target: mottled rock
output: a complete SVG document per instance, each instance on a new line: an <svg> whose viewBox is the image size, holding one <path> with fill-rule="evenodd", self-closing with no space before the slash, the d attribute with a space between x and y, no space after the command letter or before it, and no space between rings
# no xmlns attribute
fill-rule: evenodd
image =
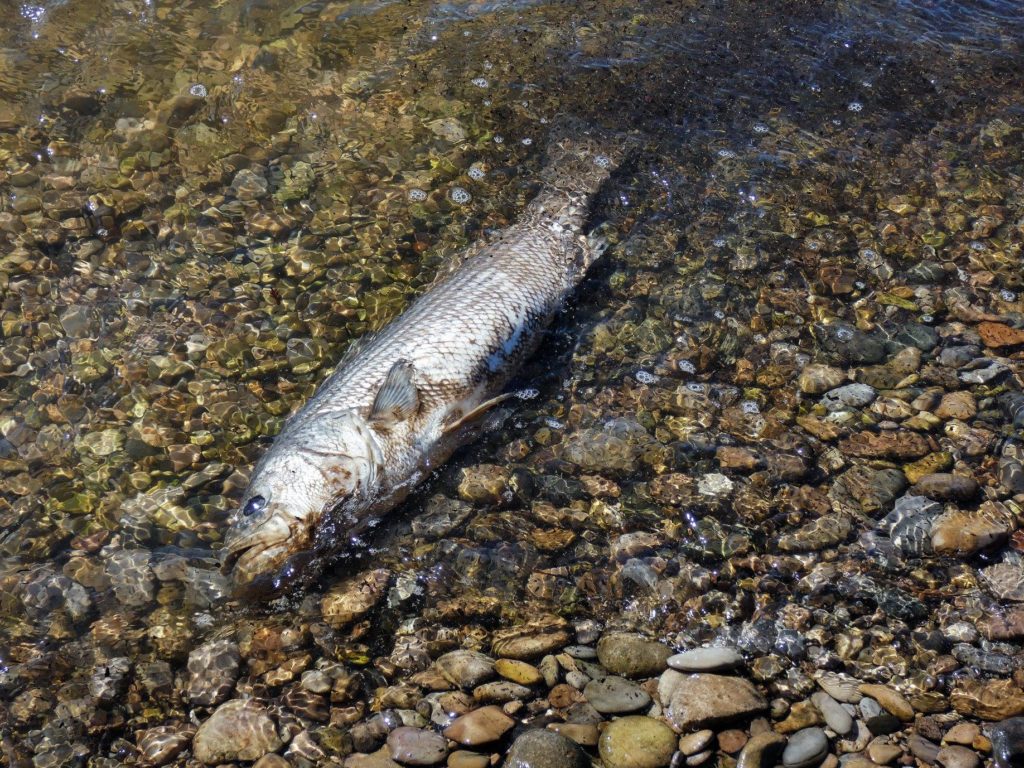
<svg viewBox="0 0 1024 768"><path fill-rule="evenodd" d="M815 679L819 686L833 698L840 702L858 704L864 696L859 689L860 683L856 679L844 674L829 672L822 672Z"/></svg>
<svg viewBox="0 0 1024 768"><path fill-rule="evenodd" d="M935 415L944 420L952 419L969 420L978 412L974 396L969 392L965 391L949 392L943 396L939 406L934 410Z"/></svg>
<svg viewBox="0 0 1024 768"><path fill-rule="evenodd" d="M672 655L672 650L662 643L647 639L639 635L627 633L612 633L603 636L597 645L598 658L602 666L611 673L632 678L658 675L667 668L667 659Z"/></svg>
<svg viewBox="0 0 1024 768"><path fill-rule="evenodd" d="M388 734L387 741L387 748L391 758L398 762L408 765L433 765L438 764L444 760L448 752L446 739L435 732L418 728L403 726L395 729Z"/></svg>
<svg viewBox="0 0 1024 768"><path fill-rule="evenodd" d="M627 716L612 721L601 734L598 747L601 758L607 768L663 768L669 764L677 746L677 737L673 730L659 720L643 716Z"/></svg>
<svg viewBox="0 0 1024 768"><path fill-rule="evenodd" d="M981 764L981 760L978 754L974 751L963 746L955 745L940 748L936 757L937 763L945 768L978 768Z"/></svg>
<svg viewBox="0 0 1024 768"><path fill-rule="evenodd" d="M798 385L801 391L808 394L821 394L837 387L847 378L846 372L841 369L832 366L816 364L809 364L803 368L798 380Z"/></svg>
<svg viewBox="0 0 1024 768"><path fill-rule="evenodd" d="M564 647L571 639L570 628L567 620L552 614L539 616L528 622L505 629L497 630L492 634L492 652L497 656L518 660L534 659Z"/></svg>
<svg viewBox="0 0 1024 768"><path fill-rule="evenodd" d="M1024 602L1024 566L1018 563L1010 562L1002 562L978 570L981 580L998 599L1016 602Z"/></svg>
<svg viewBox="0 0 1024 768"><path fill-rule="evenodd" d="M472 503L493 505L502 503L505 499L511 474L510 470L502 466L490 464L482 464L461 469L458 489L459 497L464 501Z"/></svg>
<svg viewBox="0 0 1024 768"><path fill-rule="evenodd" d="M582 748L574 741L553 731L535 728L526 731L519 735L512 744L503 764L504 768L589 768L590 760Z"/></svg>
<svg viewBox="0 0 1024 768"><path fill-rule="evenodd" d="M321 610L324 620L333 627L342 627L360 618L370 611L385 595L391 574L387 569L373 569L346 579L331 589L321 600Z"/></svg>
<svg viewBox="0 0 1024 768"><path fill-rule="evenodd" d="M222 702L229 696L238 677L241 658L237 644L229 639L222 639L206 643L190 653L187 664L189 675L187 695L194 706L213 706Z"/></svg>
<svg viewBox="0 0 1024 768"><path fill-rule="evenodd" d="M198 761L210 765L241 760L254 761L269 752L276 752L282 745L273 721L264 707L255 701L247 699L230 701L220 706L199 728L193 740L193 754Z"/></svg>
<svg viewBox="0 0 1024 768"><path fill-rule="evenodd" d="M832 390L822 397L822 402L828 411L835 411L862 408L872 403L878 395L875 388L862 383L851 383Z"/></svg>
<svg viewBox="0 0 1024 768"><path fill-rule="evenodd" d="M933 521L930 532L932 547L936 553L945 555L970 556L984 549L1004 542L1015 528L1015 521L1011 514L1000 504L986 501L978 510L964 511L953 509L942 514Z"/></svg>
<svg viewBox="0 0 1024 768"><path fill-rule="evenodd" d="M994 680L978 680L964 679L957 682L950 696L950 701L955 710L963 714L991 721L999 721L1024 715L1024 691L1008 679Z"/></svg>
<svg viewBox="0 0 1024 768"><path fill-rule="evenodd" d="M677 731L683 732L697 728L711 727L768 710L768 703L752 684L742 678L708 674L693 674L680 680L672 693L666 715L669 722Z"/></svg>
<svg viewBox="0 0 1024 768"><path fill-rule="evenodd" d="M839 445L840 450L849 455L867 458L882 458L896 460L907 460L920 458L930 452L931 448L927 439L918 433L904 430L886 430L878 432L859 432L841 441Z"/></svg>

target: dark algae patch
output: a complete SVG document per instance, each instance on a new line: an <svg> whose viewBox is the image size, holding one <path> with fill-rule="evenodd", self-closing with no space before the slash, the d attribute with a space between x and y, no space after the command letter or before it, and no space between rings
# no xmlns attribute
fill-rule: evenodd
<svg viewBox="0 0 1024 768"><path fill-rule="evenodd" d="M1024 195L1024 24L1011 2L455 3L38 1L10 4L0 36L0 752L12 767L243 764L313 766L505 765L663 766L895 764L1016 765L1024 751L1024 534L1024 393ZM305 401L356 340L387 323L449 267L451 254L515 222L540 187L548 138L568 120L636 134L637 150L596 199L591 220L611 243L512 386L537 392L510 405L375 531L353 541L316 582L268 603L235 601L221 572L223 535L253 467L293 408Z"/></svg>

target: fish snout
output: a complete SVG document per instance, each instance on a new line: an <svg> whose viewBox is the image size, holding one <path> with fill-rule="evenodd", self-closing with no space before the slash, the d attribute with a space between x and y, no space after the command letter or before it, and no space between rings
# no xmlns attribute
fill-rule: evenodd
<svg viewBox="0 0 1024 768"><path fill-rule="evenodd" d="M240 509L225 537L225 555L222 567L223 572L230 575L236 586L243 586L266 574L276 571L296 549L300 549L309 537L307 531L301 529L300 521L271 507L245 516L245 509Z"/></svg>

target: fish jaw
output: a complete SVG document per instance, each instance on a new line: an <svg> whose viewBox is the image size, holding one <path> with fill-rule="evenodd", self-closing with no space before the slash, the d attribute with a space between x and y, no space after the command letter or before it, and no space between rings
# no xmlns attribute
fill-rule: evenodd
<svg viewBox="0 0 1024 768"><path fill-rule="evenodd" d="M280 505L272 504L263 512L248 518L243 516L244 503L225 539L226 556L224 562L224 571L230 571L236 589L243 589L260 579L278 573L292 554L307 547L312 537L314 522L308 519L296 518L280 509Z"/></svg>

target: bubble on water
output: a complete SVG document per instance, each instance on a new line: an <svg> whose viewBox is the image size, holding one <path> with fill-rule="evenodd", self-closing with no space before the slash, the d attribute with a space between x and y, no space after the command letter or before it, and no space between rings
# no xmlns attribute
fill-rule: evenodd
<svg viewBox="0 0 1024 768"><path fill-rule="evenodd" d="M659 377L645 370L638 370L635 375L636 380L642 384L649 385L656 383L659 379Z"/></svg>
<svg viewBox="0 0 1024 768"><path fill-rule="evenodd" d="M696 373L696 369L694 364L688 360L680 360L677 364L677 368L684 373L692 374Z"/></svg>
<svg viewBox="0 0 1024 768"><path fill-rule="evenodd" d="M1012 302L1016 300L1016 292L1006 289L999 290L999 295L1002 300L1008 302Z"/></svg>
<svg viewBox="0 0 1024 768"><path fill-rule="evenodd" d="M836 328L835 335L836 339L842 342L847 342L853 339L854 335L853 331L851 329L844 327Z"/></svg>
<svg viewBox="0 0 1024 768"><path fill-rule="evenodd" d="M517 399L524 400L531 400L537 398L540 394L538 388L526 388L515 391L514 395Z"/></svg>
<svg viewBox="0 0 1024 768"><path fill-rule="evenodd" d="M858 101L853 101L848 104L848 110L853 112L860 113L863 109L863 104Z"/></svg>
<svg viewBox="0 0 1024 768"><path fill-rule="evenodd" d="M735 158L736 154L733 150L725 148L717 150L717 156L723 158L728 159Z"/></svg>
<svg viewBox="0 0 1024 768"><path fill-rule="evenodd" d="M189 89L190 95L200 98L205 98L207 95L207 89L203 84L197 83L192 85Z"/></svg>
<svg viewBox="0 0 1024 768"><path fill-rule="evenodd" d="M741 408L744 414L756 414L760 413L760 409L758 405L755 401L750 400L746 400L741 403Z"/></svg>
<svg viewBox="0 0 1024 768"><path fill-rule="evenodd" d="M864 290L866 287L866 283L858 280L854 282L854 287L858 290Z"/></svg>
<svg viewBox="0 0 1024 768"><path fill-rule="evenodd" d="M975 240L970 242L969 246L972 250L977 251L983 251L986 247L984 243L977 240Z"/></svg>
<svg viewBox="0 0 1024 768"><path fill-rule="evenodd" d="M753 126L753 131L758 134L764 134L768 133L770 129L766 124L760 123L755 123Z"/></svg>
<svg viewBox="0 0 1024 768"><path fill-rule="evenodd" d="M474 86L485 89L489 87L489 82L486 78L482 77L477 77L470 81Z"/></svg>
<svg viewBox="0 0 1024 768"><path fill-rule="evenodd" d="M544 419L545 425L552 429L559 430L564 429L564 424L556 418L548 417Z"/></svg>
<svg viewBox="0 0 1024 768"><path fill-rule="evenodd" d="M707 385L697 382L690 382L686 384L687 389L696 393L705 393L707 390Z"/></svg>
<svg viewBox="0 0 1024 768"><path fill-rule="evenodd" d="M925 314L920 316L919 320L920 319L922 323L930 323L934 321L934 316L929 314Z"/></svg>
<svg viewBox="0 0 1024 768"><path fill-rule="evenodd" d="M611 161L608 155L600 154L595 156L593 160L594 164L601 168L607 168L611 166Z"/></svg>
<svg viewBox="0 0 1024 768"><path fill-rule="evenodd" d="M521 144L525 146L530 146L533 142L532 138L528 137L523 137L525 138L521 139Z"/></svg>
<svg viewBox="0 0 1024 768"><path fill-rule="evenodd" d="M726 246L726 239L723 237L716 237L711 243L716 247L721 248Z"/></svg>
<svg viewBox="0 0 1024 768"><path fill-rule="evenodd" d="M474 163L469 167L467 174L471 179L479 181L486 177L486 173L485 166L481 163Z"/></svg>
<svg viewBox="0 0 1024 768"><path fill-rule="evenodd" d="M724 320L726 318L726 314L722 309L717 309L713 311L713 315L716 319L720 320Z"/></svg>
<svg viewBox="0 0 1024 768"><path fill-rule="evenodd" d="M413 202L421 202L427 199L427 192L418 188L413 188L407 191L407 195L408 199Z"/></svg>
<svg viewBox="0 0 1024 768"><path fill-rule="evenodd" d="M448 196L451 201L459 205L464 205L470 202L472 198L471 194L464 188L456 186L451 188L448 193Z"/></svg>

